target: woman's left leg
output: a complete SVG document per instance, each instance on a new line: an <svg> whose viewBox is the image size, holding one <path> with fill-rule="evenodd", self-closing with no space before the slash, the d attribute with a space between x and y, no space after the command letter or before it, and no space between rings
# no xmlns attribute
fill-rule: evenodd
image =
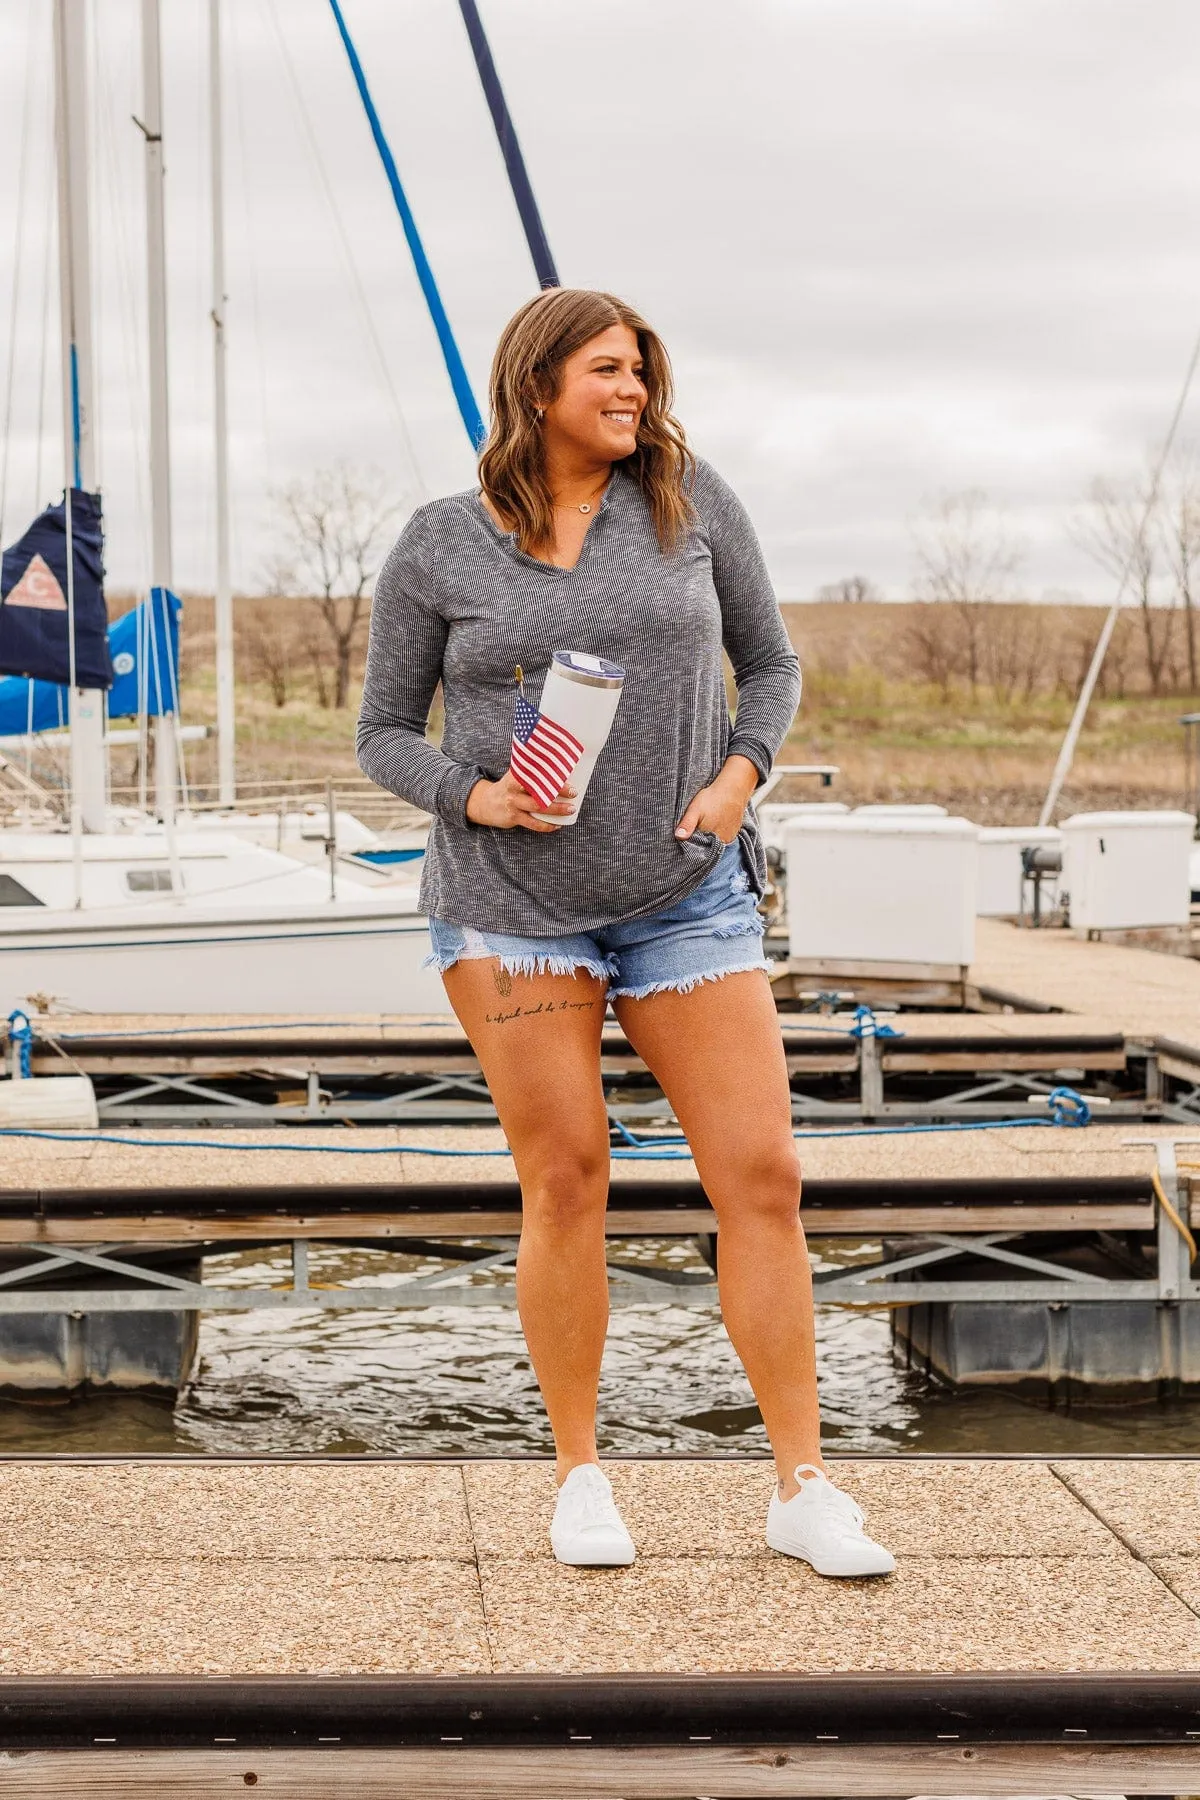
<svg viewBox="0 0 1200 1800"><path fill-rule="evenodd" d="M725 1325L755 1393L773 1451L784 1498L797 1491L794 1469L802 1463L822 1468L811 1275L799 1210L802 1177L792 1128L790 1091L776 1008L765 973L744 971L701 983L688 992L666 991L638 999L623 996L612 1003L627 1037L660 1083L692 1148L698 1174L718 1218L718 1278Z"/></svg>

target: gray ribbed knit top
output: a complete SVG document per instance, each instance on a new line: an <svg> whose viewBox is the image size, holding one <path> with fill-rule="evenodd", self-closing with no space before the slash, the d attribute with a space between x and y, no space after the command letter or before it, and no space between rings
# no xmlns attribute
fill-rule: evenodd
<svg viewBox="0 0 1200 1800"><path fill-rule="evenodd" d="M713 780L730 752L749 757L765 778L793 720L801 678L752 525L741 503L711 467L701 461L692 493L696 521L671 554L662 553L638 482L618 466L588 530L579 562L569 571L529 557L495 522L474 490L432 502L415 511L377 577L357 746L359 765L377 783L434 815L421 885L425 912L460 925L524 936L565 935L660 911L698 885L721 854L721 843L707 831L678 841L673 830L694 795ZM477 826L466 819L466 799L479 778L498 779L508 767L513 722L515 666L523 667L527 697L536 702L553 651L593 654L621 665L627 674L611 732L598 760L576 822L552 834ZM761 891L766 866L751 808L740 834ZM445 721L440 748L424 735L438 681L443 686ZM731 725L721 660L725 646L738 684L736 723Z"/></svg>

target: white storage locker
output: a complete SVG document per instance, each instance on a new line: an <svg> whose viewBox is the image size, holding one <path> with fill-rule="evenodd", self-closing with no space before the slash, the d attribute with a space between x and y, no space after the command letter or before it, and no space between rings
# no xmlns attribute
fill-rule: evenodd
<svg viewBox="0 0 1200 1800"><path fill-rule="evenodd" d="M764 843L769 846L783 848L786 829L789 823L795 818L807 816L845 816L850 810L846 804L838 802L768 802L755 808Z"/></svg>
<svg viewBox="0 0 1200 1800"><path fill-rule="evenodd" d="M857 816L868 817L948 817L948 809L941 805L930 803L874 803L857 806L854 810Z"/></svg>
<svg viewBox="0 0 1200 1800"><path fill-rule="evenodd" d="M854 813L842 818L801 818L788 825L786 836L789 948L791 957L952 965L968 964L974 956L978 828L966 819L938 816L902 817Z"/></svg>
<svg viewBox="0 0 1200 1800"><path fill-rule="evenodd" d="M1029 846L1061 847L1062 833L1054 826L1024 826L984 827L980 829L976 912L979 916L1016 917L1020 914L1022 883L1022 851Z"/></svg>
<svg viewBox="0 0 1200 1800"><path fill-rule="evenodd" d="M1063 884L1068 893L1071 928L1085 930L1127 929L1187 924L1190 906L1189 866L1195 827L1194 815L1178 811L1110 811L1074 815L1063 822L1064 861Z"/></svg>

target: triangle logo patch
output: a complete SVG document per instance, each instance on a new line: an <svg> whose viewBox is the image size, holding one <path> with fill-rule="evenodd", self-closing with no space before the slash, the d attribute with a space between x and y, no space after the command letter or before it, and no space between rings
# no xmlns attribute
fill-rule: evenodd
<svg viewBox="0 0 1200 1800"><path fill-rule="evenodd" d="M67 602L61 586L49 566L40 554L35 554L18 581L5 597L4 604L49 611L67 611Z"/></svg>

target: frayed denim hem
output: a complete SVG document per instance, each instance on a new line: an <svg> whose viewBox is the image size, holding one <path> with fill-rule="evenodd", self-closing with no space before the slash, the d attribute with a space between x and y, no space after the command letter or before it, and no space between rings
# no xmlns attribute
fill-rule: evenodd
<svg viewBox="0 0 1200 1800"><path fill-rule="evenodd" d="M746 972L756 972L771 973L771 965L764 960L757 963L738 965L676 980L668 980L646 984L635 988L616 988L609 991L609 1001L623 998L638 1000L667 992L686 994L703 984L715 982L729 976Z"/></svg>
<svg viewBox="0 0 1200 1800"><path fill-rule="evenodd" d="M714 939L721 940L735 939L746 936L763 936L766 928L766 920L756 914L748 921L725 927L714 927L711 934Z"/></svg>
<svg viewBox="0 0 1200 1800"><path fill-rule="evenodd" d="M424 960L423 967L436 967L439 974L444 974L462 961L477 960L497 960L502 970L509 975L531 977L547 974L572 976L585 973L604 981L611 981L617 973L616 958L600 960L537 953L514 956L502 954L490 948L475 948L464 945L446 953L433 952Z"/></svg>

